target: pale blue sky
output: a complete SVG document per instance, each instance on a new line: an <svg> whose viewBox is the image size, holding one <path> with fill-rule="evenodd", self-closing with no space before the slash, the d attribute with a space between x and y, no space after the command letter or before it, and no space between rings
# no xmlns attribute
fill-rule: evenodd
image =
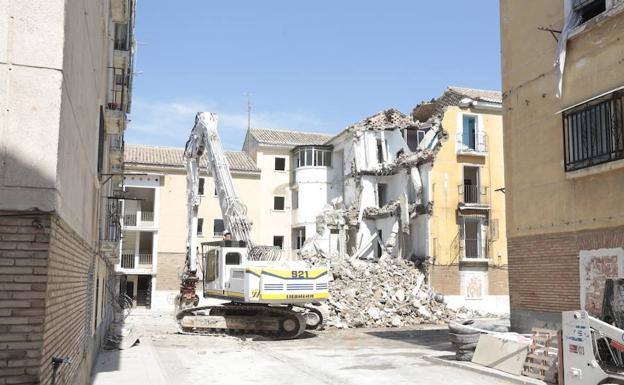
<svg viewBox="0 0 624 385"><path fill-rule="evenodd" d="M500 89L499 0L481 0L474 2L462 0L436 1L408 0L367 1L343 0L290 1L282 0L182 0L138 0L136 37L138 44L135 73L133 108L126 142L183 147L198 110L215 111L221 115L220 131L224 147L233 151L241 148L247 124L245 91L252 94L252 126L334 133L352 123L386 108L395 107L406 113L417 103L440 95L447 85L494 89Z"/></svg>

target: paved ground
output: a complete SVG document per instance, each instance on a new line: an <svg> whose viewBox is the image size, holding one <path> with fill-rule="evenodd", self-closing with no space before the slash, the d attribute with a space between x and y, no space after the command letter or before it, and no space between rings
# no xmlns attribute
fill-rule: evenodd
<svg viewBox="0 0 624 385"><path fill-rule="evenodd" d="M486 376L468 370L432 363L421 358L426 355L441 355L452 348L447 341L446 330L434 327L424 327L420 329L368 329L332 330L305 334L305 338L286 341L269 341L260 337L240 338L236 337L190 336L176 334L173 322L168 314L141 313L132 315L127 322L142 334L140 345L121 351L106 351L100 354L93 376L93 385L182 384L294 384L355 384L359 385L392 383L397 384L480 384L509 384L503 380Z"/></svg>

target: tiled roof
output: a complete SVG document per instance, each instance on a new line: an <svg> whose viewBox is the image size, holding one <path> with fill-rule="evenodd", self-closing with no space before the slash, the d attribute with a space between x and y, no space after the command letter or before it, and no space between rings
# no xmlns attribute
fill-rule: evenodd
<svg viewBox="0 0 624 385"><path fill-rule="evenodd" d="M249 135L262 144L286 146L315 145L321 145L325 143L333 137L333 135L327 134L292 131L258 128L253 128L249 130Z"/></svg>
<svg viewBox="0 0 624 385"><path fill-rule="evenodd" d="M124 150L124 163L132 165L146 165L166 167L183 167L184 163L183 154L185 149L177 147L164 147L143 145L131 144L126 144ZM238 152L226 151L225 154L232 171L260 172L252 158L246 152ZM200 167L207 168L208 164L205 155L200 162Z"/></svg>
<svg viewBox="0 0 624 385"><path fill-rule="evenodd" d="M491 90L487 90L468 88L462 87L450 86L449 89L450 90L475 100L494 103L502 103L502 93L499 91Z"/></svg>
<svg viewBox="0 0 624 385"><path fill-rule="evenodd" d="M423 122L433 116L439 116L443 114L445 109L450 106L460 106L462 99L467 98L482 102L502 104L502 95L500 91L476 89L463 87L449 86L443 95L428 102L424 102L413 108L412 115L413 119Z"/></svg>

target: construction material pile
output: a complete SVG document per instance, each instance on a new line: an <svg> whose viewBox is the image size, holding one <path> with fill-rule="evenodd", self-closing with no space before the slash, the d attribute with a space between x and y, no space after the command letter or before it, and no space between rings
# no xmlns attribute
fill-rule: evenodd
<svg viewBox="0 0 624 385"><path fill-rule="evenodd" d="M330 265L334 279L330 284L329 314L327 318L327 325L340 328L357 327L395 327L415 325L423 323L443 323L454 317L455 313L447 308L441 295L435 293L424 281L425 277L410 261L384 256L376 261L369 261L346 258L341 260L337 258L331 258Z"/></svg>

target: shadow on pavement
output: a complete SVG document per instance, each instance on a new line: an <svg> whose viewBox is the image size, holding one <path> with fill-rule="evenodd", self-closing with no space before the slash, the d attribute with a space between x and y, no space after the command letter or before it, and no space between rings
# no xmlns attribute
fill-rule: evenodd
<svg viewBox="0 0 624 385"><path fill-rule="evenodd" d="M448 329L437 329L435 330L394 330L372 331L365 332L366 334L380 338L394 340L413 344L429 348L429 349L441 351L448 351L452 349L451 345L448 338Z"/></svg>

